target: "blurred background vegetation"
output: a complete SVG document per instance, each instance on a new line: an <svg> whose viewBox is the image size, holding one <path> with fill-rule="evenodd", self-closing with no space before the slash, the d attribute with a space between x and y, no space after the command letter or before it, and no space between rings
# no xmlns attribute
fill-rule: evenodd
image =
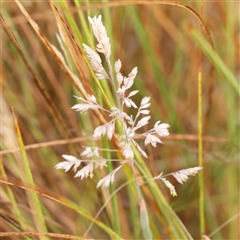
<svg viewBox="0 0 240 240"><path fill-rule="evenodd" d="M67 31L62 30L66 41L59 42L56 35L59 31L58 25L62 24L59 13L66 22L80 47L83 42L93 47L94 39L87 17L101 14L112 44L112 61L122 60L122 72L125 76L137 65L138 73L134 87L140 91L135 99L138 104L143 96L151 96L152 125L158 120L171 124L170 136L162 140L165 144L155 148L147 147L149 158L144 160L153 177L161 172L168 173L198 165L198 68L202 65L203 146L203 172L205 219L205 234L215 233L210 239L239 239L239 123L239 96L230 79L222 70L222 66L215 59L220 58L230 75L239 80L240 73L239 62L240 37L239 28L239 1L179 1L199 13L210 33L216 54L212 58L206 50L205 42L198 41L194 34L198 32L203 40L208 38L204 28L200 34L200 21L186 8L172 5L158 4L129 4L125 1L113 1L109 3L102 1L53 1L59 12L51 8L49 1L21 1L23 6L31 17L38 25L42 33L64 56L69 69L79 78L87 92L90 88L101 102L101 94L83 58ZM1 54L2 58L1 81L1 179L15 185L1 184L1 232L41 231L79 236L83 236L96 213L106 201L113 189L96 190L96 185L102 174L96 173L92 179L82 180L73 177L74 173L54 170L54 166L62 160L61 154L78 155L83 146L101 144L90 139L94 128L101 123L91 111L85 115L72 111L71 107L78 101L72 95L81 96L79 89L62 67L60 63L33 29L15 1L1 2L1 11L7 25L16 38L22 53L16 50L13 42L2 28L1 33ZM129 188L125 187L115 194L115 200L109 202L97 219L125 239L142 239L139 223L138 205L135 194ZM182 186L172 179L178 193L177 197L171 197L165 186L157 182L159 188L163 194L167 203L177 215L194 239L200 238L198 177L192 177ZM177 239L178 234L171 225L171 220L166 220L170 210L159 207L158 202L151 191L145 191L144 196L148 210L151 228L155 239ZM96 223L86 237L104 239L115 238ZM18 150L20 137L16 133L14 121L10 106L14 109L26 150L26 157ZM128 180L127 170L118 174L114 187L117 188ZM32 74L23 62L22 55L26 58L32 69ZM35 188L36 194L29 190L25 190L19 187ZM55 196L58 202L42 195ZM106 83L102 82L103 88L107 90ZM11 239L22 239L12 235ZM184 229L179 222L178 227ZM202 59L200 53L203 49Z"/></svg>

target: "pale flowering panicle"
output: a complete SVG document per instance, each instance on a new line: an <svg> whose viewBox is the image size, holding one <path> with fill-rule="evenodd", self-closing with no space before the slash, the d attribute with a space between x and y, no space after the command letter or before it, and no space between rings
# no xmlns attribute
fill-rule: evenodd
<svg viewBox="0 0 240 240"><path fill-rule="evenodd" d="M121 60L119 58L115 63L114 67L115 65L115 69L116 73L120 73L120 70L122 66ZM121 84L121 83L122 82L118 83Z"/></svg>
<svg viewBox="0 0 240 240"><path fill-rule="evenodd" d="M162 173L159 175L154 177L152 180L156 180L159 179L163 181L166 186L170 189L170 193L174 196L177 196L174 186L165 178L167 176L172 175L178 182L182 184L188 180L188 176L195 176L199 171L203 169L203 167L192 167L194 168L189 168L181 170L165 175L166 176L164 177L161 175L163 175Z"/></svg>
<svg viewBox="0 0 240 240"><path fill-rule="evenodd" d="M102 65L102 61L100 57L95 51L85 44L84 43L82 44L85 52L86 52L87 56L87 57L89 60L91 64L92 69L97 72L101 72L102 70L106 71L105 70Z"/></svg>
<svg viewBox="0 0 240 240"><path fill-rule="evenodd" d="M102 169L103 167L107 167L107 160L105 159L102 160L93 162L95 163L95 169L99 168Z"/></svg>
<svg viewBox="0 0 240 240"><path fill-rule="evenodd" d="M162 177L160 179L163 181L166 186L167 187L168 187L172 196L177 196L177 194L174 186L166 179Z"/></svg>
<svg viewBox="0 0 240 240"><path fill-rule="evenodd" d="M97 104L95 96L91 95L93 96L88 95L89 99L89 101L86 100L80 97L75 97L78 99L84 102L84 103L79 104L75 104L72 108L73 110L80 111L82 113L83 113L89 110L89 109L94 110L99 109L97 108L101 108L101 106Z"/></svg>
<svg viewBox="0 0 240 240"><path fill-rule="evenodd" d="M93 95L88 95L89 98L92 103L96 103L97 105L97 101L95 96Z"/></svg>
<svg viewBox="0 0 240 240"><path fill-rule="evenodd" d="M112 88L115 92L115 100L117 105L107 109L98 104L96 97L88 94L87 99L80 97L76 97L82 102L73 106L72 109L83 113L89 110L95 110L100 109L108 114L109 121L100 126L96 127L93 132L92 138L94 139L106 136L110 141L114 136L119 140L118 144L122 149L123 160L121 160L121 165L112 171L98 182L97 187L107 187L114 182L116 172L120 170L125 163L131 162L132 170L135 175L134 162L134 145L143 157L148 158L147 154L137 142L135 139L136 135L144 137L144 146L151 144L154 148L163 143L158 137L164 137L169 135L169 124L158 121L155 123L153 128L145 132L139 133L145 126L149 124L151 118L149 109L150 105L150 96L143 97L139 106L133 101L133 97L140 91L129 89L133 87L138 70L135 66L127 76L123 76L121 72L122 63L119 59L114 63L115 77L113 77L112 69L112 65L110 61L111 49L111 45L105 28L103 24L101 15L92 17L88 18L97 41L96 50L100 53L104 54L108 69L107 71L103 66L100 55L84 43L83 46L84 50L97 79L106 79L112 84ZM66 172L72 168L76 173L75 177L85 178L92 177L94 170L103 168L107 166L107 161L113 160L102 158L98 147L85 147L80 156L88 159L79 159L70 155L63 155L64 161L59 163L54 167L57 169L62 169ZM187 180L189 176L193 176L203 168L196 167L178 171L167 175L171 175L181 184ZM177 194L175 188L162 174L150 180L155 180L160 179L170 191L171 195L176 196ZM115 134L115 125L117 120L121 121L123 134L119 135ZM134 117L123 110L132 107L138 110ZM77 171L78 167L84 162L84 167ZM137 182L136 186L141 185Z"/></svg>
<svg viewBox="0 0 240 240"><path fill-rule="evenodd" d="M133 149L132 148L130 144L131 143L128 143L124 145L123 156L124 156L126 160L133 159L134 155Z"/></svg>
<svg viewBox="0 0 240 240"><path fill-rule="evenodd" d="M94 16L93 18L89 17L88 17L90 24L91 22L93 32L98 42L97 47L98 52L100 52L104 54L107 59L109 59L111 54L111 47L109 39L107 35L106 29L103 24L102 21L102 17L100 14L98 17Z"/></svg>
<svg viewBox="0 0 240 240"><path fill-rule="evenodd" d="M138 90L133 90L135 91L130 92L127 98L129 98L135 95L140 91Z"/></svg>
<svg viewBox="0 0 240 240"><path fill-rule="evenodd" d="M107 125L107 136L109 140L111 140L115 130L115 121L111 121L113 122L109 122Z"/></svg>
<svg viewBox="0 0 240 240"><path fill-rule="evenodd" d="M147 134L147 135L144 142L145 146L150 143L155 149L157 144L158 143L162 143L162 141L160 139L153 135L149 134Z"/></svg>
<svg viewBox="0 0 240 240"><path fill-rule="evenodd" d="M82 161L73 156L69 155L62 155L62 156L66 161L61 162L55 165L55 168L58 169L64 169L66 173L68 171L73 167L74 171L75 170L80 166L81 162Z"/></svg>
<svg viewBox="0 0 240 240"><path fill-rule="evenodd" d="M141 114L148 115L150 112L150 110L144 109L145 110L140 110L139 113Z"/></svg>
<svg viewBox="0 0 240 240"><path fill-rule="evenodd" d="M138 122L136 126L137 127L135 127L132 129L136 130L146 125L148 125L149 121L151 117L152 116L146 116L142 118L138 121Z"/></svg>
<svg viewBox="0 0 240 240"><path fill-rule="evenodd" d="M144 142L145 146L149 144L150 144L154 147L156 147L156 144L159 143L163 143L159 138L154 135L155 134L156 134L161 137L164 136L164 137L169 135L168 127L169 129L170 125L165 123L160 123L160 121L159 121L155 123L154 128L145 133L141 134L146 137Z"/></svg>
<svg viewBox="0 0 240 240"><path fill-rule="evenodd" d="M86 147L84 151L80 154L81 156L92 157L93 156L92 149L90 147Z"/></svg>
<svg viewBox="0 0 240 240"><path fill-rule="evenodd" d="M102 65L102 61L100 57L95 51L85 44L83 44L84 50L87 54L87 57L90 62L92 68L96 73L96 75L99 80L104 79L109 79L109 77L104 68Z"/></svg>
<svg viewBox="0 0 240 240"><path fill-rule="evenodd" d="M98 126L94 131L92 138L99 138L105 135L106 134L107 128L106 124L104 125Z"/></svg>
<svg viewBox="0 0 240 240"><path fill-rule="evenodd" d="M123 87L119 87L117 90L117 94L122 98L124 97L125 91L126 91L125 86L121 86Z"/></svg>
<svg viewBox="0 0 240 240"><path fill-rule="evenodd" d="M131 127L132 126L134 125L134 121L132 115L128 116L130 115L127 115L124 111L122 114L123 117Z"/></svg>
<svg viewBox="0 0 240 240"><path fill-rule="evenodd" d="M130 107L138 108L137 107L137 105L128 97L124 98L123 99L123 104L125 104L125 106L129 108Z"/></svg>
<svg viewBox="0 0 240 240"><path fill-rule="evenodd" d="M115 120L111 121L107 123L96 128L94 131L92 138L99 138L104 136L107 135L108 139L111 140L114 133L115 127Z"/></svg>
<svg viewBox="0 0 240 240"><path fill-rule="evenodd" d="M168 127L169 129L170 125L165 123L160 123L160 121L159 121L155 123L154 128L155 132L160 136L168 136L169 134Z"/></svg>
<svg viewBox="0 0 240 240"><path fill-rule="evenodd" d="M91 162L89 163L76 173L74 177L77 178L75 177L80 177L81 179L82 181L82 179L90 177L91 179L93 176L93 171L94 169L93 162Z"/></svg>
<svg viewBox="0 0 240 240"><path fill-rule="evenodd" d="M101 158L99 158L98 148L93 149L93 150L89 147L88 147L82 152L81 156L91 157L93 156L98 157L98 159L91 161L93 160L85 160L79 159L73 156L69 155L62 155L62 156L66 161L61 162L57 164L56 164L55 168L58 169L64 169L65 171L66 172L70 170L72 168L75 173L76 171L75 177L80 177L81 179L94 176L93 175L93 170L97 169L98 168L102 169L105 165L106 167L106 160ZM77 171L77 168L84 162L88 162L88 164L81 169L82 170Z"/></svg>
<svg viewBox="0 0 240 240"><path fill-rule="evenodd" d="M127 127L126 130L126 136L128 140L132 140L135 135L135 132L133 128L129 127Z"/></svg>
<svg viewBox="0 0 240 240"><path fill-rule="evenodd" d="M118 108L114 106L114 107L111 108L111 114L110 112L109 117L113 117L118 118L121 116L121 110Z"/></svg>
<svg viewBox="0 0 240 240"><path fill-rule="evenodd" d="M114 180L114 175L113 173L115 172L112 172L106 176L99 181L97 185L97 189L98 188L101 186L105 187L109 187L111 182L112 184Z"/></svg>
<svg viewBox="0 0 240 240"><path fill-rule="evenodd" d="M139 145L133 138L132 141L133 143L141 154L143 156L146 158L148 157L146 153Z"/></svg>
<svg viewBox="0 0 240 240"><path fill-rule="evenodd" d="M75 104L72 108L72 109L80 112L83 113L89 110L90 109L94 110L99 108L100 107L94 104L88 103L86 104Z"/></svg>
<svg viewBox="0 0 240 240"><path fill-rule="evenodd" d="M195 176L199 171L203 169L202 167L195 167L191 168L180 170L176 172L170 174L178 181L178 182L182 184L188 180L188 176Z"/></svg>
<svg viewBox="0 0 240 240"><path fill-rule="evenodd" d="M116 78L119 86L120 86L123 80L123 76L120 71L120 70L122 66L121 60L119 59L115 62L114 67L116 74Z"/></svg>
<svg viewBox="0 0 240 240"><path fill-rule="evenodd" d="M136 67L129 73L128 77L124 77L124 81L122 82L124 82L124 86L126 90L132 87L132 86L134 82L135 76L136 78L137 71L137 67Z"/></svg>
<svg viewBox="0 0 240 240"><path fill-rule="evenodd" d="M86 147L84 151L80 154L81 156L90 157L88 158L93 157L100 157L99 151L98 147L93 148L89 147Z"/></svg>
<svg viewBox="0 0 240 240"><path fill-rule="evenodd" d="M110 115L108 116L111 117L115 117L119 119L121 119L121 116L125 121L126 119L126 121L129 125L133 126L134 123L132 115L129 116L128 114L115 107L112 107L111 110L112 111Z"/></svg>
<svg viewBox="0 0 240 240"><path fill-rule="evenodd" d="M119 97L122 99L122 103L128 108L131 107L138 108L137 105L129 98L131 97L138 93L139 91L137 90L130 92L128 96L126 98L125 94L126 90L127 90L132 87L135 78L137 73L137 67L133 68L133 70L129 73L128 77L123 77L123 76L120 72L121 65L121 61L119 60L117 60L115 64L116 78L117 78L118 86L117 92Z"/></svg>
<svg viewBox="0 0 240 240"><path fill-rule="evenodd" d="M106 176L99 181L97 185L97 189L98 188L101 186L105 187L109 187L110 183L113 183L114 181L115 175L118 170L124 165L122 163L120 166L111 172Z"/></svg>
<svg viewBox="0 0 240 240"><path fill-rule="evenodd" d="M106 164L106 160L104 159L100 160L89 161L89 163L80 170L78 171L77 172L74 177L77 178L75 177L80 177L82 179L90 177L91 179L93 176L93 171L98 168L102 169L102 168L107 166Z"/></svg>
<svg viewBox="0 0 240 240"><path fill-rule="evenodd" d="M144 97L141 101L140 109L141 107L141 109L148 108L150 105L149 100L150 102L150 97Z"/></svg>

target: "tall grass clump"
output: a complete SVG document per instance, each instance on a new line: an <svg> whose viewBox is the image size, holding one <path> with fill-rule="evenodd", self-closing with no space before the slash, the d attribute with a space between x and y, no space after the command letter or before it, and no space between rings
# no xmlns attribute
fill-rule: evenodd
<svg viewBox="0 0 240 240"><path fill-rule="evenodd" d="M113 67L110 60L111 52L111 45L105 28L102 23L102 16L100 15L97 17L89 18L93 31L98 43L96 47L98 52L103 54L105 58L108 70L103 67L101 58L98 53L85 44L83 46L92 69L93 69L98 80L106 79L110 82L116 105L111 107L111 109L107 109L101 106L94 95L89 95L87 99L81 97L77 98L83 103L76 104L71 108L84 114L87 110L94 110L98 109L106 112L110 120L94 129L92 139L106 137L111 141L116 132L115 128L118 121L120 130L116 140L117 144L116 149L103 149L96 147L85 147L85 150L80 154L83 159L77 158L71 155L62 155L66 161L57 164L56 169L64 169L66 173L72 168L76 172L75 177L86 178L93 178L93 171L99 168L107 167L107 162L120 162L120 165L110 172L97 183L97 188L101 186L108 187L115 179L115 175L125 164L129 164L133 175L133 179L137 194L137 198L141 209L141 223L145 239L152 239L152 234L150 229L144 200L143 200L140 187L143 180L137 178L138 173L136 169L138 163L135 159L134 154L134 149L138 151L143 157L147 159L148 155L138 143L133 139L139 137L143 137L145 147L149 144L156 148L157 144L162 142L159 137L169 136L168 129L170 125L159 121L155 123L153 128L142 133L136 133L141 129L148 124L151 117L148 109L150 105L150 97L146 96L142 99L139 107L131 98L138 93L138 90L127 92L133 86L137 71L137 67L133 68L126 78L121 72L122 62L118 59L115 63L114 68L116 76L113 75ZM181 184L187 180L190 175L194 176L203 167L195 167L178 171L170 174ZM159 179L169 188L172 195L176 196L177 194L174 187L161 172L159 175L144 181L146 182ZM108 159L101 156L100 151L118 152L120 147L121 160L112 158ZM128 114L124 109L134 107L137 111L135 116ZM77 170L83 162L87 164L79 170ZM145 175L143 170L141 175ZM141 167L137 170L141 171ZM143 164L141 161L139 164Z"/></svg>
<svg viewBox="0 0 240 240"><path fill-rule="evenodd" d="M41 1L27 1L1 2L1 39L2 43L1 102L1 159L0 163L1 179L1 213L0 236L5 239L212 239L238 239L239 201L238 187L239 177L239 96L238 39L237 30L239 26L237 15L239 4L235 2L143 1Z"/></svg>

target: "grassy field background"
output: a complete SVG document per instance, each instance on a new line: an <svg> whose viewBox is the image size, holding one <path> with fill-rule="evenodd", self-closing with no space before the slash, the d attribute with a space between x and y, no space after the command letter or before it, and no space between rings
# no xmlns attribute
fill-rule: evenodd
<svg viewBox="0 0 240 240"><path fill-rule="evenodd" d="M240 137L239 100L240 52L239 14L240 5L238 1L179 1L179 4L147 4L138 0L131 4L125 1L53 1L58 10L52 8L49 1L18 1L1 2L2 23L5 29L1 28L1 182L1 218L0 231L11 234L5 239L42 239L82 237L91 223L96 222L86 237L100 239L116 239L118 235L125 239L142 239L136 193L132 184L125 186L108 202L98 218L94 220L95 215L115 190L133 177L128 166L117 175L114 186L109 189L96 189L97 182L108 172L96 172L92 179L82 180L73 177L74 173L55 170L54 166L62 160L61 154L70 154L78 156L82 146L113 146L111 142L91 140L93 129L99 125L99 119L91 112L82 115L70 109L78 101L73 95L81 96L80 83L87 93L94 92L101 103L106 103L82 55L76 46L76 42L82 48L82 42L94 47L93 34L86 17L101 14L112 44L112 61L122 59L122 72L125 76L137 65L138 74L133 87L141 91L135 99L138 104L143 96L151 96L151 126L158 120L170 124L170 136L163 139L164 144L155 148L147 147L149 158L144 160L145 166L154 177L161 172L168 173L199 165L199 154L203 157L202 161L203 169L201 176L191 177L183 186L172 179L179 196L173 198L166 187L159 181L156 185L143 187L143 194L148 211L151 229L155 239L192 239L200 239L202 229L212 239L240 239L239 224L239 141ZM65 59L64 65L50 49L46 39L62 53ZM202 78L202 121L199 122L199 82ZM201 126L202 122L203 134L203 149L199 153L198 136ZM111 101L111 92L105 81L99 82ZM202 184L203 201L199 203L199 180ZM31 25L32 21L36 22L41 32L37 33ZM202 27L194 11L198 13L207 28ZM74 81L66 69L68 69L78 77L78 81ZM55 233L47 236L36 236L41 232ZM20 236L21 232L37 232L31 237L24 233ZM200 223L199 208L205 213ZM69 28L68 32L60 16ZM69 34L69 31L74 35L74 41ZM62 32L58 40L59 28ZM213 51L209 40L213 43ZM18 126L22 135L17 130Z"/></svg>

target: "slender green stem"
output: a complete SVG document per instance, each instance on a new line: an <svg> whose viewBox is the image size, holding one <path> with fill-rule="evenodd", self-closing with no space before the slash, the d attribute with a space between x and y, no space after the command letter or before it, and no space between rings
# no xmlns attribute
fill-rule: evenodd
<svg viewBox="0 0 240 240"><path fill-rule="evenodd" d="M121 235L121 229L120 218L119 214L117 198L116 194L112 194L115 193L115 188L113 184L110 184L110 188L109 186L111 196L112 196L111 200L113 211L113 217L112 222L114 230L118 235ZM108 173L112 172L113 170L113 162L110 161L109 160L107 165L108 167ZM111 152L109 151L104 151L104 158L107 159L111 159ZM109 148L108 140L107 142L104 138L103 143L105 148Z"/></svg>
<svg viewBox="0 0 240 240"><path fill-rule="evenodd" d="M203 145L202 141L203 127L202 105L202 49L199 49L199 53L198 74L198 162L199 166L203 167ZM204 200L203 175L203 171L200 171L199 178L199 211L200 231L200 235L201 237L204 232L205 234L205 230L204 205ZM201 16L203 13L203 5L202 1L199 4ZM200 30L201 36L203 31L203 26L201 23L200 28Z"/></svg>
<svg viewBox="0 0 240 240"><path fill-rule="evenodd" d="M199 69L198 76L198 160L199 166L203 166L203 153L202 134L202 128L203 130L202 121L202 74L201 69ZM199 174L199 206L200 226L200 234L205 232L204 210L204 197L203 178L203 171L200 171Z"/></svg>

